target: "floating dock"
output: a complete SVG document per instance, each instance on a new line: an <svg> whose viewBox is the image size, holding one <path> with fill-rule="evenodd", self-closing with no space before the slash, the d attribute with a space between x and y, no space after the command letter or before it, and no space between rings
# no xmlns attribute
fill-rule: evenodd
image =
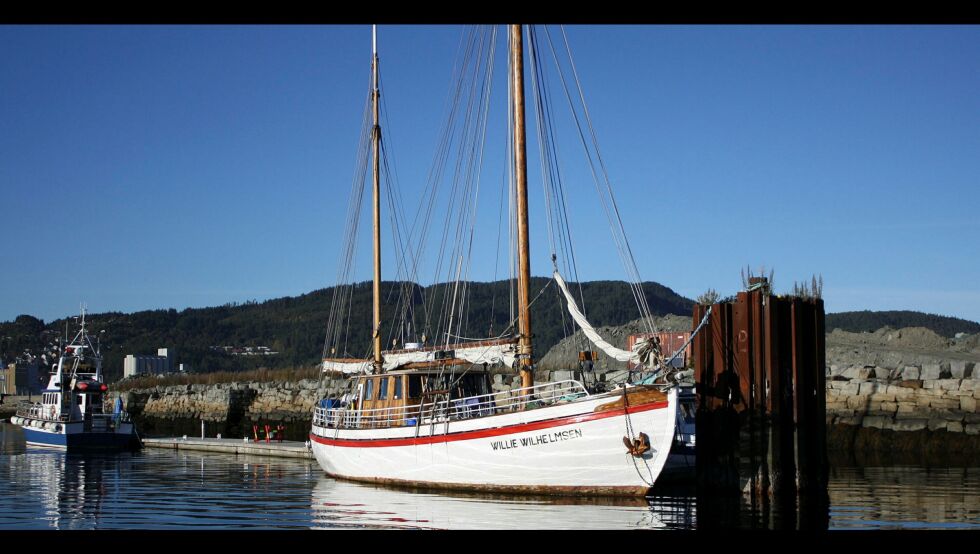
<svg viewBox="0 0 980 554"><path fill-rule="evenodd" d="M173 437L171 438L146 438L142 439L144 447L180 450L188 450L272 457L313 459L312 452L305 442L288 441L256 442L248 440L229 438L191 438Z"/></svg>

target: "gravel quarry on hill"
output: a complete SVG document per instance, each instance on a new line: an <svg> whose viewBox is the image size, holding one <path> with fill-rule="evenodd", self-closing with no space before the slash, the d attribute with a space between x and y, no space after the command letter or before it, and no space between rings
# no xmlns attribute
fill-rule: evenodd
<svg viewBox="0 0 980 554"><path fill-rule="evenodd" d="M581 350L595 349L589 342L582 331L578 330L572 335L563 339L548 351L538 362L538 368L542 370L553 370L574 368L578 367L578 355ZM641 320L637 319L620 326L607 326L597 327L596 331L608 342L620 348L626 348L628 337L632 334L642 333L647 330L640 324ZM692 330L692 317L668 314L664 316L654 317L655 327L658 331L666 331L687 332ZM622 370L622 363L614 360L600 350L598 359L593 366L596 371Z"/></svg>
<svg viewBox="0 0 980 554"><path fill-rule="evenodd" d="M945 338L924 327L914 327L899 329L885 327L871 333L855 333L835 329L827 335L827 364L832 365L866 365L897 369L910 365L939 364L960 360L980 361L980 335L962 335L958 338Z"/></svg>
<svg viewBox="0 0 980 554"><path fill-rule="evenodd" d="M898 329L884 327L873 332L851 332L835 329L827 333L827 364L842 366L864 365L900 369L908 365L939 364L962 360L980 362L980 334L969 335L960 333L957 338L944 337L925 327L910 327ZM578 354L581 350L594 349L579 329L575 334L563 339L548 351L538 362L538 367L542 370L568 369L578 367ZM610 343L620 348L626 348L629 335L644 332L639 319L620 326L604 326L596 328L597 332ZM655 319L656 329L664 331L688 332L693 328L692 317L669 314ZM598 372L621 368L621 364L600 351L595 367Z"/></svg>

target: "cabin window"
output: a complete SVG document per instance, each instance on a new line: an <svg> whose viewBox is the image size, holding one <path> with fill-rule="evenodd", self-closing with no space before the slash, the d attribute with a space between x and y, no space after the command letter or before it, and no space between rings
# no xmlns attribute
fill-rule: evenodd
<svg viewBox="0 0 980 554"><path fill-rule="evenodd" d="M374 380L367 378L364 391L364 400L373 400L373 386Z"/></svg>
<svg viewBox="0 0 980 554"><path fill-rule="evenodd" d="M394 378L394 388L393 399L402 399L403 395L403 376L399 376Z"/></svg>
<svg viewBox="0 0 980 554"><path fill-rule="evenodd" d="M418 375L409 376L408 397L411 398L417 398L421 396L422 390L422 382L421 384L422 377Z"/></svg>
<svg viewBox="0 0 980 554"><path fill-rule="evenodd" d="M388 377L382 377L379 381L379 400L385 400L387 397L387 393Z"/></svg>

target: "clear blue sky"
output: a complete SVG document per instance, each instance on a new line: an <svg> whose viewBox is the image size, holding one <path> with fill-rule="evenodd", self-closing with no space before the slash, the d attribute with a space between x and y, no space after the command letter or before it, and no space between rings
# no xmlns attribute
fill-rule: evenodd
<svg viewBox="0 0 980 554"><path fill-rule="evenodd" d="M980 26L571 26L567 30L599 139L642 275L691 298L711 287L726 295L739 290L741 267L774 266L778 293L816 272L824 276L827 311L909 309L980 320ZM28 312L48 320L74 313L83 300L93 312L195 307L300 294L333 284L369 69L371 27L365 26L12 26L0 27L0 321ZM461 26L380 26L379 36L389 127L386 134L406 200L418 195L432 161ZM611 249L604 217L594 203L591 181L571 170L567 181L578 226L573 228L582 279L623 279L623 271ZM542 218L532 230L532 273L547 276L550 266ZM487 259L474 265L474 279L492 280L496 234L486 231ZM500 147L487 146L486 183L500 183ZM532 210L543 205L539 172L531 170ZM488 192L484 209L495 226L498 203ZM583 158L573 144L560 152L563 159ZM357 278L370 279L369 267L360 264ZM501 40L497 68L505 64Z"/></svg>

